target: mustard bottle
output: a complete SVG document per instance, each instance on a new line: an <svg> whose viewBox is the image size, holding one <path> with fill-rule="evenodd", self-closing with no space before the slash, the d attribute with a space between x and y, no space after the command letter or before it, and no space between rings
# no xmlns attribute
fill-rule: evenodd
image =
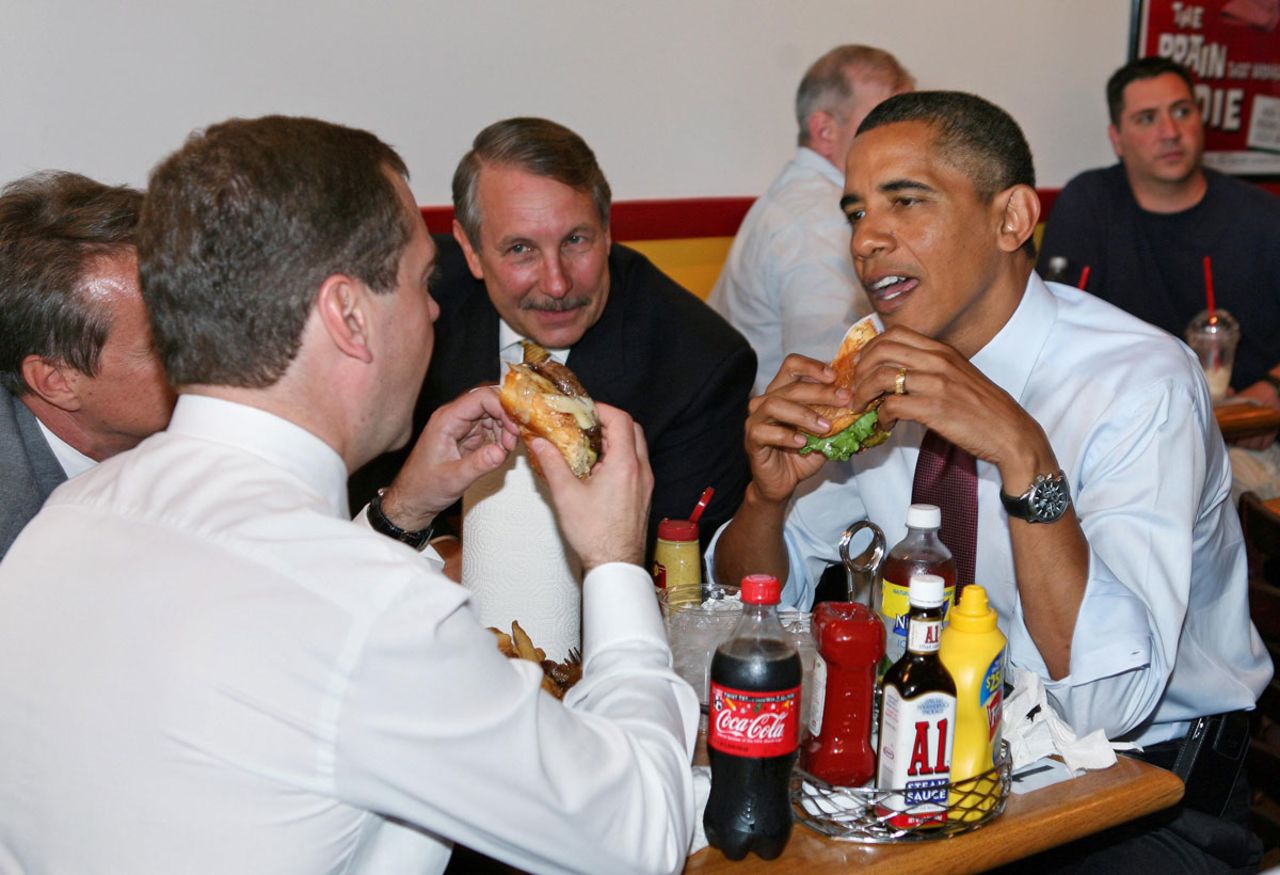
<svg viewBox="0 0 1280 875"><path fill-rule="evenodd" d="M951 766L952 786L991 770L999 753L1007 640L997 627L997 613L990 607L985 589L975 584L963 588L959 601L949 612L949 624L941 636L940 659L955 680L957 699L956 721ZM995 781L983 780L952 789L949 798L952 820L977 820L995 805Z"/></svg>
<svg viewBox="0 0 1280 875"><path fill-rule="evenodd" d="M659 524L654 556L653 578L656 587L666 590L669 605L701 602L702 565L698 527L695 520L675 520L664 518Z"/></svg>

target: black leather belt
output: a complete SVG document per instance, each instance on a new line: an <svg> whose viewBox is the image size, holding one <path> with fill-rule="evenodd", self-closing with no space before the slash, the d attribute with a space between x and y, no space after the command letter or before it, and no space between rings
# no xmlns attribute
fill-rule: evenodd
<svg viewBox="0 0 1280 875"><path fill-rule="evenodd" d="M1249 746L1249 715L1245 709L1197 718L1193 721L1186 737L1150 745L1140 752L1135 751L1131 755L1177 774L1186 787L1182 803L1184 807L1215 816L1221 816L1244 762Z"/></svg>

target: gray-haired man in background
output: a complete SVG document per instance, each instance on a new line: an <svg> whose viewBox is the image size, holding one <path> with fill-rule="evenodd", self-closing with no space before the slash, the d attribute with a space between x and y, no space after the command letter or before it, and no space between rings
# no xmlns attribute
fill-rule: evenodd
<svg viewBox="0 0 1280 875"><path fill-rule="evenodd" d="M889 52L867 46L842 44L823 55L806 72L797 91L795 109L799 128L797 153L746 215L709 303L746 336L758 357L755 393L762 393L788 353L797 352L822 360L830 359L849 324L872 310L851 266L849 223L838 206L844 187L844 160L861 120L885 98L914 88L914 79Z"/></svg>

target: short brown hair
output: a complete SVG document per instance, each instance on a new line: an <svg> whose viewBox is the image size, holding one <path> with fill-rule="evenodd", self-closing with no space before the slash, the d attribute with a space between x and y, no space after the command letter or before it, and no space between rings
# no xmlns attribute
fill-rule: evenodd
<svg viewBox="0 0 1280 875"><path fill-rule="evenodd" d="M1106 89L1110 118L1113 125L1119 126L1124 108L1124 92L1128 85L1135 81L1155 78L1162 75L1171 74L1181 77L1194 99L1195 85L1186 67L1167 58L1159 57L1145 57L1130 62L1120 68L1109 78Z"/></svg>
<svg viewBox="0 0 1280 875"><path fill-rule="evenodd" d="M1034 163L1028 142L1017 123L1006 111L985 99L969 93L949 91L926 91L895 95L873 109L859 127L858 135L892 123L921 122L932 126L935 135L934 146L954 166L965 172L982 202L989 203L996 194L1015 185L1035 186ZM1036 252L1034 237L1028 237L1021 249L1033 258Z"/></svg>
<svg viewBox="0 0 1280 875"><path fill-rule="evenodd" d="M543 118L517 117L497 122L485 128L476 136L471 149L461 160L453 176L452 192L455 215L472 245L478 245L481 217L476 192L480 170L486 164L512 166L534 175L555 180L573 189L590 194L603 227L608 227L611 202L611 190L592 150L578 134L557 123Z"/></svg>
<svg viewBox="0 0 1280 875"><path fill-rule="evenodd" d="M133 188L108 186L78 174L48 170L16 181L0 190L0 381L9 392L19 396L30 391L22 375L22 362L29 354L67 364L90 377L97 372L100 353L112 327L109 310L83 293L83 282L94 260L132 249L143 195Z"/></svg>
<svg viewBox="0 0 1280 875"><path fill-rule="evenodd" d="M847 103L855 92L849 74L852 69L868 76L877 74L888 79L895 91L914 87L914 78L891 53L878 48L862 45L850 44L835 47L816 60L805 73L798 87L795 102L795 113L799 129L798 144L804 146L809 144L808 118L816 111L833 112Z"/></svg>
<svg viewBox="0 0 1280 875"><path fill-rule="evenodd" d="M275 384L296 356L317 290L328 276L343 272L379 292L395 291L399 260L411 231L390 174L408 175L400 156L373 134L314 119L271 116L252 120L234 119L193 134L182 148L153 170L139 230L140 276L158 352L173 386L201 384L262 388Z"/></svg>

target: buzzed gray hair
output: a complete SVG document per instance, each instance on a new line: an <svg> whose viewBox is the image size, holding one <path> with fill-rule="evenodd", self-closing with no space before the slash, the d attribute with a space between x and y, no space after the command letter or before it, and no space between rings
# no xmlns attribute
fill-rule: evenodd
<svg viewBox="0 0 1280 875"><path fill-rule="evenodd" d="M854 96L854 85L850 80L850 72L863 77L888 79L894 91L906 90L914 87L915 79L890 52L874 47L852 44L835 47L813 63L803 77L797 91L795 105L799 146L809 145L808 119L816 111L836 113Z"/></svg>

